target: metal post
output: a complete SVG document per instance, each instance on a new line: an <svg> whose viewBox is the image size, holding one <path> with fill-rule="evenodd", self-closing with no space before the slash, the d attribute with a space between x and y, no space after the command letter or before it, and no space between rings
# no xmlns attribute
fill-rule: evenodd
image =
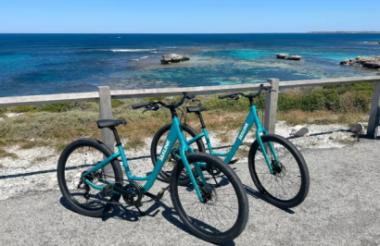
<svg viewBox="0 0 380 246"><path fill-rule="evenodd" d="M107 86L100 86L98 87L99 93L99 103L100 119L113 119L112 112L111 99L110 88ZM106 128L102 129L101 130L101 138L102 140L111 151L114 152L114 138L113 133L110 129Z"/></svg>
<svg viewBox="0 0 380 246"><path fill-rule="evenodd" d="M272 88L270 92L267 93L266 98L265 114L264 123L264 127L267 131L269 133L275 133L275 129L277 112L278 95L279 91L279 79L273 78L267 80L268 83L270 83Z"/></svg>
<svg viewBox="0 0 380 246"><path fill-rule="evenodd" d="M373 96L370 113L368 124L367 135L368 138L372 138L373 139L377 137L377 130L379 125L380 111L380 81L376 82L374 91Z"/></svg>

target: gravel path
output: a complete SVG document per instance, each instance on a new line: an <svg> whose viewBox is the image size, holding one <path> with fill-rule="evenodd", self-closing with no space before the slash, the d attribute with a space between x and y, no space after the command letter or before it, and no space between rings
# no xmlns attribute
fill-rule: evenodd
<svg viewBox="0 0 380 246"><path fill-rule="evenodd" d="M237 163L233 167L247 188L250 207L250 217L245 231L233 242L237 245L380 245L380 239L380 173L380 140L369 140L363 139L355 145L343 148L302 150L308 165L311 178L310 193L304 203L294 209L286 211L277 208L265 202L257 193L250 178L246 160ZM150 215L136 221L136 211L117 210L105 223L100 219L85 217L71 211L66 207L59 190L48 191L30 192L17 197L10 198L0 201L1 212L0 217L0 245L165 245L210 245L189 234L171 208L170 195L166 194L160 203L150 210ZM153 193L165 186L163 183L157 182L154 186ZM146 202L144 208L154 204ZM2 176L2 181L7 180Z"/></svg>

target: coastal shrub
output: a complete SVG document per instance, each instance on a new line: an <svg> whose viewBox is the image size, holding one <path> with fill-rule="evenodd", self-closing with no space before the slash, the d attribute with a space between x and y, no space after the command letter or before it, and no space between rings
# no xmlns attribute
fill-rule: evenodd
<svg viewBox="0 0 380 246"><path fill-rule="evenodd" d="M116 108L124 104L125 103L121 100L116 99L112 99L111 102L111 106L112 108Z"/></svg>
<svg viewBox="0 0 380 246"><path fill-rule="evenodd" d="M12 112L20 113L31 112L36 112L38 111L38 107L36 106L18 106L11 109Z"/></svg>
<svg viewBox="0 0 380 246"><path fill-rule="evenodd" d="M278 110L282 111L286 111L294 109L301 109L301 106L302 102L301 98L288 94L284 93L279 93L278 102Z"/></svg>
<svg viewBox="0 0 380 246"><path fill-rule="evenodd" d="M332 89L336 90L339 94L342 94L349 91L369 91L373 92L375 86L375 82L366 82L362 83L356 83L340 84L323 86L323 89Z"/></svg>
<svg viewBox="0 0 380 246"><path fill-rule="evenodd" d="M76 107L79 104L77 103L72 104L68 103L60 103L58 104L46 104L41 106L38 111L48 112L57 113L71 110L71 109Z"/></svg>

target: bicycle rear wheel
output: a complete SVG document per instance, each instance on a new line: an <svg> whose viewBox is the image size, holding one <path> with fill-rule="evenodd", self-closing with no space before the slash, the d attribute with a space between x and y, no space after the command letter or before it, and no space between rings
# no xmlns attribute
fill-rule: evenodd
<svg viewBox="0 0 380 246"><path fill-rule="evenodd" d="M179 161L173 172L171 179L171 198L175 209L183 222L193 234L202 239L216 244L230 242L239 235L245 228L248 218L249 209L246 193L240 180L230 167L217 158L208 154L202 153L187 154L187 158L192 172L197 172L195 166L197 162L206 163L206 167L201 169L202 174L206 180L206 185L203 184L198 173L194 175L203 197L204 201L200 201L193 184L191 183L186 186L181 186L179 183L181 174L185 169L182 161ZM215 175L215 170L221 171Z"/></svg>
<svg viewBox="0 0 380 246"><path fill-rule="evenodd" d="M272 134L266 134L261 137L261 139L265 148L274 173L270 172L266 161L257 141L252 144L249 154L248 163L251 176L253 181L260 192L265 195L267 200L274 205L281 208L291 208L299 205L304 201L308 193L310 181L307 165L302 155L292 143L286 139L280 136ZM269 142L273 145L278 162L276 161L274 156L269 147Z"/></svg>
<svg viewBox="0 0 380 246"><path fill-rule="evenodd" d="M82 180L82 174L87 171L106 158L113 154L104 144L93 139L79 139L68 145L63 151L59 159L57 172L59 187L64 198L73 210L81 214L94 217L100 217L102 214L105 206L109 201L111 197L110 196L106 197L101 190L95 189L90 186ZM115 160L102 169L96 170L86 177L92 182L92 183L103 187L107 185L106 183L118 184L122 185L123 181L123 174L120 166L118 162Z"/></svg>
<svg viewBox="0 0 380 246"><path fill-rule="evenodd" d="M163 147L165 141L171 128L172 124L168 124L158 130L153 139L151 145L151 159L154 166L155 166L158 157ZM179 155L179 153L175 153L174 150L176 148L180 145L178 139L175 144L163 166L159 174L162 181L168 183L170 182L170 177L172 173L174 167L179 159L176 155ZM180 127L184 136L186 140L190 140L198 135L194 129L189 126L182 124L181 123ZM205 152L205 147L202 139L199 139L190 145L194 152ZM188 176L182 173L180 181L180 185L185 185L191 182Z"/></svg>

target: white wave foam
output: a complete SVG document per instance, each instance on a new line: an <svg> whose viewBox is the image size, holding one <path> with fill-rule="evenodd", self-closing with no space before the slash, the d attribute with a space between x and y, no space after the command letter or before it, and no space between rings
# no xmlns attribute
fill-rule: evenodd
<svg viewBox="0 0 380 246"><path fill-rule="evenodd" d="M140 57L140 59L145 59L149 57L150 56L144 56Z"/></svg>
<svg viewBox="0 0 380 246"><path fill-rule="evenodd" d="M111 49L112 52L143 52L150 51L154 51L157 49Z"/></svg>

